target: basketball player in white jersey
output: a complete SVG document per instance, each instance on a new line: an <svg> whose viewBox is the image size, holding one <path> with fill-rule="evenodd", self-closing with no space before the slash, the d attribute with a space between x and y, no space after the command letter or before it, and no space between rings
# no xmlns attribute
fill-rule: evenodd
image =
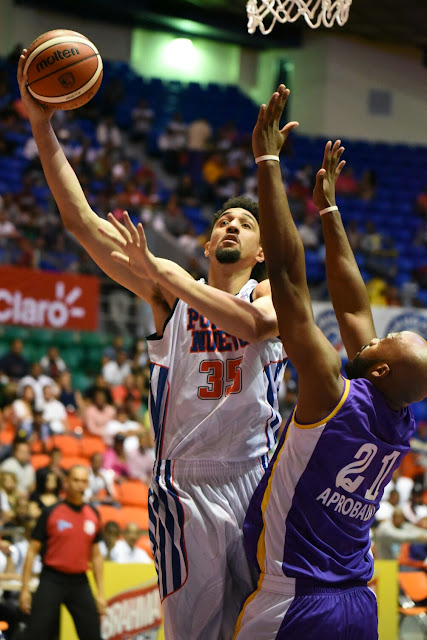
<svg viewBox="0 0 427 640"><path fill-rule="evenodd" d="M265 470L268 450L273 446L280 423L277 394L286 359L278 334L277 322L268 281L258 282L251 278L252 269L263 261L256 204L239 200L226 206L217 216L205 251L210 260L209 285L195 282L186 272L168 261L156 259L132 244L142 239L125 215L126 228L100 218L90 208L75 174L63 153L50 123L53 111L42 107L28 95L23 74L26 53L25 49L18 65L18 81L46 178L66 228L74 234L98 265L112 278L148 302L153 310L156 334L149 339L149 352L152 365L150 412L156 439L157 456L150 492L150 533L165 617L166 640L210 640L231 638L240 607L254 585L242 542L242 523L250 498ZM136 249L145 261L141 273L132 271L133 261L124 259ZM110 257L119 248L124 258Z"/></svg>

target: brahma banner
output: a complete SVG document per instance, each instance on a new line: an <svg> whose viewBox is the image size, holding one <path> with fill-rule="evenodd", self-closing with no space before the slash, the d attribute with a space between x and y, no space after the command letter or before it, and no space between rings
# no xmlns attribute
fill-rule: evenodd
<svg viewBox="0 0 427 640"><path fill-rule="evenodd" d="M9 324L58 329L93 330L98 329L99 315L99 281L96 277L53 272L24 268L0 266L0 324Z"/></svg>

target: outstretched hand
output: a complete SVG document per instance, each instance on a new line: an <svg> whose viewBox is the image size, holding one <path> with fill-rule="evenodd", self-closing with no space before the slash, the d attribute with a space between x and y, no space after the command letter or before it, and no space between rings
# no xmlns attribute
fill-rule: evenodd
<svg viewBox="0 0 427 640"><path fill-rule="evenodd" d="M24 73L24 68L28 55L28 51L24 49L19 59L17 71L17 79L22 101L27 111L31 123L34 124L37 122L49 121L54 113L54 109L43 105L32 97L27 88L27 77Z"/></svg>
<svg viewBox="0 0 427 640"><path fill-rule="evenodd" d="M323 161L321 169L317 172L315 187L313 193L313 201L316 207L320 210L336 205L335 194L335 184L346 162L340 159L345 149L341 144L341 140L336 140L333 145L331 141L326 143Z"/></svg>
<svg viewBox="0 0 427 640"><path fill-rule="evenodd" d="M260 108L257 122L253 131L252 140L253 152L255 158L265 155L274 155L278 156L285 141L289 134L300 123L293 121L288 123L280 130L279 123L290 92L282 83L272 96L267 107L264 103Z"/></svg>
<svg viewBox="0 0 427 640"><path fill-rule="evenodd" d="M136 275L141 278L149 279L153 279L156 271L155 267L156 263L156 258L148 249L145 235L143 225L139 222L136 228L131 220L129 214L125 211L123 215L124 224L120 223L110 212L108 215L108 221L120 234L115 233L104 228L99 228L99 232L104 236L110 240L117 246L118 250L111 253L112 259L119 264L128 268Z"/></svg>

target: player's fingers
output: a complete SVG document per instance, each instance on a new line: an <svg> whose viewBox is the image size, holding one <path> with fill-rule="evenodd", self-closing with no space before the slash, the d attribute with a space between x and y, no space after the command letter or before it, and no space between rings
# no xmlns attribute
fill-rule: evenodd
<svg viewBox="0 0 427 640"><path fill-rule="evenodd" d="M141 248L144 250L147 248L147 245L145 233L142 223L138 223L137 227L137 231L139 238Z"/></svg>
<svg viewBox="0 0 427 640"><path fill-rule="evenodd" d="M18 62L17 77L19 85L24 79L23 72L26 59L27 50L23 49Z"/></svg>
<svg viewBox="0 0 427 640"><path fill-rule="evenodd" d="M345 159L344 161L343 159L338 165L336 169L336 176L338 177L340 174L343 168L346 163Z"/></svg>
<svg viewBox="0 0 427 640"><path fill-rule="evenodd" d="M264 104L263 103L260 107L257 120L257 125L262 126L266 109L266 105Z"/></svg>
<svg viewBox="0 0 427 640"><path fill-rule="evenodd" d="M277 125L278 125L284 109L288 97L291 91L284 86L286 85L280 85L277 92L279 95L276 101L274 116Z"/></svg>
<svg viewBox="0 0 427 640"><path fill-rule="evenodd" d="M112 225L121 235L126 242L131 243L132 239L129 232L124 225L119 222L114 216L112 213L108 213L108 217L107 215L108 220Z"/></svg>
<svg viewBox="0 0 427 640"><path fill-rule="evenodd" d="M122 253L117 251L113 251L111 254L111 257L115 262L124 266L129 266L130 262L130 258Z"/></svg>
<svg viewBox="0 0 427 640"><path fill-rule="evenodd" d="M299 123L296 121L292 121L288 123L281 129L281 133L285 135L287 135L294 129L299 126Z"/></svg>
<svg viewBox="0 0 427 640"><path fill-rule="evenodd" d="M325 169L327 168L329 162L330 152L332 144L332 142L330 141L328 141L325 146L324 156L323 159L322 164L322 168Z"/></svg>
<svg viewBox="0 0 427 640"><path fill-rule="evenodd" d="M273 115L275 110L276 104L277 98L278 100L279 95L276 91L271 97L266 109L264 116L264 125L268 125L271 123Z"/></svg>
<svg viewBox="0 0 427 640"><path fill-rule="evenodd" d="M123 217L124 223L131 236L134 243L138 246L139 246L139 236L135 227L127 211L125 211L123 215Z"/></svg>

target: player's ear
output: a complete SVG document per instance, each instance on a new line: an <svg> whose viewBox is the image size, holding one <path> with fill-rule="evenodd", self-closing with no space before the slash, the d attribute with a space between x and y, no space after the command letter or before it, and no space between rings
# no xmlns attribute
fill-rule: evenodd
<svg viewBox="0 0 427 640"><path fill-rule="evenodd" d="M258 253L255 258L257 262L261 263L265 261L264 251L263 250L261 246L259 246L259 250Z"/></svg>
<svg viewBox="0 0 427 640"><path fill-rule="evenodd" d="M370 373L372 377L378 380L385 377L390 374L391 371L389 365L386 363L380 363L373 365L373 366L370 371Z"/></svg>
<svg viewBox="0 0 427 640"><path fill-rule="evenodd" d="M210 241L209 241L205 243L205 247L204 252L205 257L209 257L210 243Z"/></svg>

